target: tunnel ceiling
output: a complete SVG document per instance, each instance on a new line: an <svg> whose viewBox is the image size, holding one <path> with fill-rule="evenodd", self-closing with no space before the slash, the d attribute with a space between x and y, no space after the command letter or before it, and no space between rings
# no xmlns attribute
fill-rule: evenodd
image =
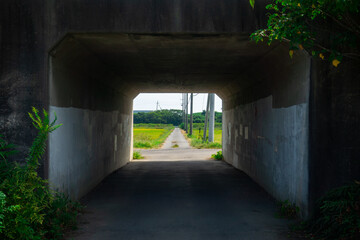
<svg viewBox="0 0 360 240"><path fill-rule="evenodd" d="M224 95L226 86L233 88L248 84L252 79L246 76L253 65L279 44L268 45L264 44L256 44L250 41L248 35L200 34L91 34L69 34L51 51L51 55L61 61L65 62L71 67L75 63L81 62L82 66L88 66L93 72L95 68L112 72L111 77L107 76L102 80L108 85L120 91L126 91L129 95L134 96L141 92L215 92L220 96Z"/></svg>

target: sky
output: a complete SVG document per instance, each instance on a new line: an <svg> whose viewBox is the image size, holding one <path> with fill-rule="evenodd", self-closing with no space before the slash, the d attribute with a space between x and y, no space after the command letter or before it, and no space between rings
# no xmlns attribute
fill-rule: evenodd
<svg viewBox="0 0 360 240"><path fill-rule="evenodd" d="M158 100L161 109L182 109L181 105L182 103L182 93L141 93L134 99L134 103L133 110L156 110L156 104ZM194 101L193 112L201 112L206 109L207 98L207 94L201 93L194 93ZM222 112L222 100L215 94L215 111ZM190 93L189 96L190 99Z"/></svg>

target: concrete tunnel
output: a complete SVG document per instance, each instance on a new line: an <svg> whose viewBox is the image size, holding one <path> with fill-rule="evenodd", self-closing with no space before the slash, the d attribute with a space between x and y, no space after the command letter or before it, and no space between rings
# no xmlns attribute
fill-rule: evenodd
<svg viewBox="0 0 360 240"><path fill-rule="evenodd" d="M308 162L309 120L310 58L305 51L297 51L291 59L288 53L288 46L284 43L276 43L269 46L265 43L257 44L250 41L248 34L177 34L73 33L67 35L53 47L49 54L49 82L50 110L58 115L58 123L62 123L61 131L55 131L49 138L48 178L53 187L68 193L73 198L79 198L85 195L110 173L123 166L131 160L132 152L132 108L133 100L139 93L150 92L154 93L167 92L214 92L223 99L223 153L225 161L244 172L278 200L290 200L300 207L303 217L307 217L309 210L309 171Z"/></svg>

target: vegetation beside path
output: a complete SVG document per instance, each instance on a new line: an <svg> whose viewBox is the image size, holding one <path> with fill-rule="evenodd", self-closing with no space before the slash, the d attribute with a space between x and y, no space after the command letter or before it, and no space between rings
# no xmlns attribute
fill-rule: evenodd
<svg viewBox="0 0 360 240"><path fill-rule="evenodd" d="M188 138L189 142L192 147L200 149L204 148L211 149L218 149L222 148L222 125L221 123L217 123L215 124L214 137L214 142L208 142L208 133L206 141L203 141L204 125L204 123L194 123L193 126L193 135L189 135L183 134Z"/></svg>
<svg viewBox="0 0 360 240"><path fill-rule="evenodd" d="M173 131L174 127L172 124L134 124L134 130L133 128L134 134L134 148L143 148L147 149L154 148L159 148L170 134Z"/></svg>
<svg viewBox="0 0 360 240"><path fill-rule="evenodd" d="M5 139L0 136L0 239L4 240L13 239L22 240L63 239L64 231L76 228L76 221L78 213L83 207L77 202L73 202L64 195L49 189L47 181L38 176L38 168L45 151L48 134L57 129L61 125L55 125L56 119L50 123L48 114L44 109L42 118L34 107L33 112L29 114L38 133L31 146L28 156L23 164L10 161L9 156L16 154L16 146L8 143Z"/></svg>

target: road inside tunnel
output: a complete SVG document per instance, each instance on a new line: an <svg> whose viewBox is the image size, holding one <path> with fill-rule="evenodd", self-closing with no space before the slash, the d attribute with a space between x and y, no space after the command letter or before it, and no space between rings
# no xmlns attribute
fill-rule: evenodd
<svg viewBox="0 0 360 240"><path fill-rule="evenodd" d="M81 216L79 229L69 234L68 239L86 240L97 239L107 240L120 239L158 240L179 239L210 239L275 240L289 239L288 220L275 218L276 206L274 199L270 196L244 173L224 162L210 159L211 154L218 149L192 149L184 143L185 139L181 133L175 129L174 133L166 141L171 142L175 140L183 143L176 149L165 148L158 150L150 150L142 151L146 159L132 161L106 178L90 193L84 197L83 201L87 207L85 213Z"/></svg>
<svg viewBox="0 0 360 240"><path fill-rule="evenodd" d="M308 153L310 70L309 55L304 51L297 51L290 60L287 43L259 44L250 41L248 34L153 34L119 33L72 33L67 35L49 52L49 111L57 114L59 123L64 125L49 136L49 156L47 160L47 175L52 187L67 194L73 199L79 199L87 194L105 178L115 171L122 176L122 167L130 169L137 166L168 165L165 161L171 159L171 155L164 156L159 163L129 163L132 157L133 147L133 100L140 93L162 93L166 92L179 93L192 92L217 94L222 100L223 117L222 122L222 143L224 159L227 163L244 172L276 199L282 201L288 200L300 207L300 217L307 218L309 211L309 177ZM183 170L170 167L170 171L186 171L192 163L186 163ZM165 177L154 175L154 179ZM149 174L156 173L149 168ZM224 177L224 187L228 186ZM191 160L201 160L195 157Z"/></svg>

